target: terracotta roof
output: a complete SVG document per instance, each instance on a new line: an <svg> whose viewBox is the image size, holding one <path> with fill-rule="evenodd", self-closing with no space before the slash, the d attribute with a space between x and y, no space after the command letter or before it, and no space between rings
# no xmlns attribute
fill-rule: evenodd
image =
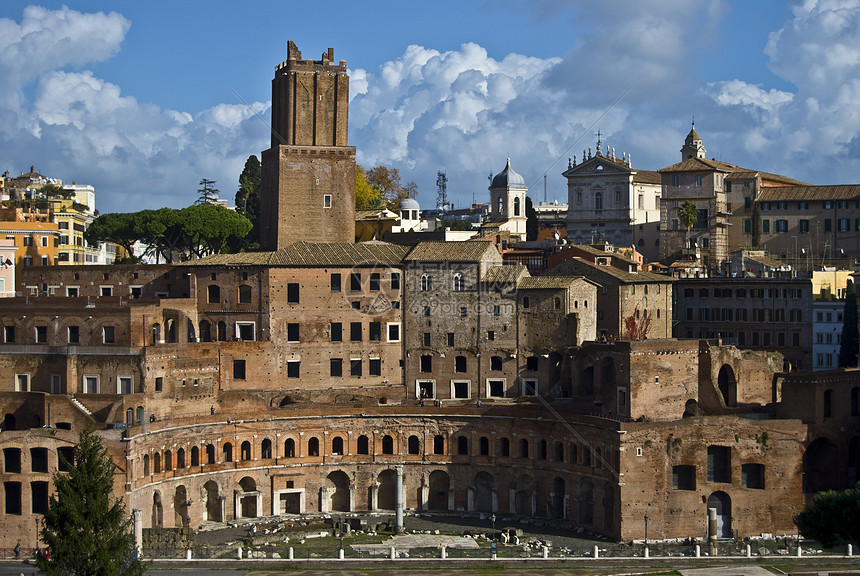
<svg viewBox="0 0 860 576"><path fill-rule="evenodd" d="M405 255L409 251L409 247L375 241L359 243L314 243L301 241L274 252L266 252L212 255L205 258L184 263L182 265L197 266L240 266L244 265L255 266L291 267L339 267L369 265L386 265L393 266L401 264Z"/></svg>
<svg viewBox="0 0 860 576"><path fill-rule="evenodd" d="M479 241L471 240L463 242L421 242L405 257L405 261L479 261L489 259L501 262L501 256L493 243L489 241Z"/></svg>
<svg viewBox="0 0 860 576"><path fill-rule="evenodd" d="M690 158L683 161L658 170L659 173L670 172L696 172L706 170L713 170L727 172L732 172L739 169L738 167L730 164L714 160L709 160L705 158Z"/></svg>
<svg viewBox="0 0 860 576"><path fill-rule="evenodd" d="M488 269L482 281L485 283L496 284L517 283L523 274L528 275L527 267L523 265L518 264L516 265L505 265L493 266Z"/></svg>
<svg viewBox="0 0 860 576"><path fill-rule="evenodd" d="M746 170L741 169L734 171L727 176L727 179L749 179L759 177L764 182L774 182L782 184L795 185L808 185L804 182L800 181L780 175L758 171ZM762 190L766 187L763 183Z"/></svg>
<svg viewBox="0 0 860 576"><path fill-rule="evenodd" d="M757 201L802 200L831 200L854 199L860 197L860 185L838 185L816 186L807 185L805 186L795 186L761 187Z"/></svg>
<svg viewBox="0 0 860 576"><path fill-rule="evenodd" d="M598 283L600 275L606 275L625 283L633 284L646 283L666 283L672 281L664 275L641 271L633 273L611 266L593 264L581 258L573 258L563 262L554 268L546 272L544 276L581 276Z"/></svg>
<svg viewBox="0 0 860 576"><path fill-rule="evenodd" d="M771 268L781 268L787 265L781 261L768 256L746 256L745 259L762 264Z"/></svg>
<svg viewBox="0 0 860 576"><path fill-rule="evenodd" d="M584 279L580 276L543 276L528 276L520 279L516 287L521 290L559 289L565 289L575 282Z"/></svg>

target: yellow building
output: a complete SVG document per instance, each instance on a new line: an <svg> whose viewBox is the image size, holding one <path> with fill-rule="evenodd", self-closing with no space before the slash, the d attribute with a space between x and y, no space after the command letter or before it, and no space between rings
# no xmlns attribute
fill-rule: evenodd
<svg viewBox="0 0 860 576"><path fill-rule="evenodd" d="M10 222L0 222L0 233L8 240L12 240L16 249L14 258L16 291L21 291L22 268L35 265L48 266L57 264L59 239L60 235L58 225L54 223L42 222Z"/></svg>

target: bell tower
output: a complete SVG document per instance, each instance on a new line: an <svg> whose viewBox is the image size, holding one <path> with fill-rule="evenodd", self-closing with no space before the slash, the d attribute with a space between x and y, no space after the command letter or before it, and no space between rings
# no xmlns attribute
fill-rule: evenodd
<svg viewBox="0 0 860 576"><path fill-rule="evenodd" d="M334 62L334 51L331 47L318 60L304 59L295 44L290 40L287 49L287 60L277 67L272 85L271 147L262 153L262 181L260 215L260 236L262 250L276 250L301 240L313 242L354 242L355 170L355 148L347 145L349 89L346 61Z"/></svg>

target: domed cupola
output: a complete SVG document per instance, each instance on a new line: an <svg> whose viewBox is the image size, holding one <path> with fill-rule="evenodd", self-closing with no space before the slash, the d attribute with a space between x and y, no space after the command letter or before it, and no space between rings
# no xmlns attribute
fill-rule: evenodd
<svg viewBox="0 0 860 576"><path fill-rule="evenodd" d="M526 186L524 178L512 169L510 159L508 157L506 166L503 171L498 174L493 178L490 189L526 188Z"/></svg>

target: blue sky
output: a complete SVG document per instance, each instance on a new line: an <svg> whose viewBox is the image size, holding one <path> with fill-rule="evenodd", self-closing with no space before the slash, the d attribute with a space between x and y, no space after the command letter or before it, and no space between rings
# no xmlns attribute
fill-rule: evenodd
<svg viewBox="0 0 860 576"><path fill-rule="evenodd" d="M104 212L191 204L201 178L216 180L222 197L232 201L244 160L268 147L267 127L256 115L268 120L273 70L285 57L286 42L293 39L306 57L317 57L330 46L348 63L351 79L350 141L363 165L387 164L418 184L421 206L434 205L436 170L447 171L449 197L459 207L487 199L487 174L503 169L507 157L533 187L532 199L543 200L543 173L547 174L548 199L566 200L563 172L569 158L594 145L597 129L617 155L630 154L635 168L656 170L675 162L693 116L709 157L818 184L860 183L860 0L712 0L708 2L619 0L612 2L545 0L398 2L177 1L113 2L105 0L30 3L2 0L0 14L0 170L16 175L34 165L42 174L96 186L98 208Z"/></svg>

